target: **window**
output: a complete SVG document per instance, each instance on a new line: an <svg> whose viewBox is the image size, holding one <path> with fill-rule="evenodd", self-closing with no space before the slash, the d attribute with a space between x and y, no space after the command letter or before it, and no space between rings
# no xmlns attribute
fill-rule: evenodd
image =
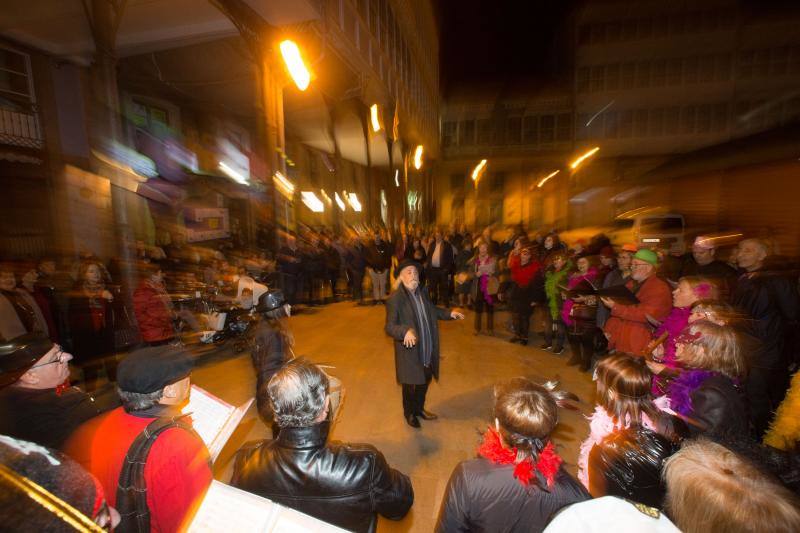
<svg viewBox="0 0 800 533"><path fill-rule="evenodd" d="M29 60L27 55L11 50L0 47L0 100L6 100L11 102L13 106L20 105L27 108L35 100L32 88L30 73Z"/></svg>
<svg viewBox="0 0 800 533"><path fill-rule="evenodd" d="M695 57L685 58L684 65L684 78L686 83L696 83L698 78L698 59Z"/></svg>
<svg viewBox="0 0 800 533"><path fill-rule="evenodd" d="M492 135L492 130L491 121L488 119L479 119L477 122L477 140L478 144L483 145L488 145L493 142Z"/></svg>
<svg viewBox="0 0 800 533"><path fill-rule="evenodd" d="M667 135L676 135L679 133L680 115L680 107L667 107L664 112L664 133Z"/></svg>
<svg viewBox="0 0 800 533"><path fill-rule="evenodd" d="M579 30L578 39L578 44L582 46L590 43L591 37L591 25L582 25Z"/></svg>
<svg viewBox="0 0 800 533"><path fill-rule="evenodd" d="M636 75L636 86L639 88L646 88L650 86L650 62L641 62L637 64Z"/></svg>
<svg viewBox="0 0 800 533"><path fill-rule="evenodd" d="M635 84L636 74L636 67L635 63L623 63L622 66L622 72L621 85L623 89L629 89L633 88Z"/></svg>
<svg viewBox="0 0 800 533"><path fill-rule="evenodd" d="M681 132L685 134L693 133L695 129L695 124L696 106L687 106L682 109L681 118Z"/></svg>
<svg viewBox="0 0 800 533"><path fill-rule="evenodd" d="M523 119L523 143L528 144L536 144L538 141L538 116L525 116Z"/></svg>
<svg viewBox="0 0 800 533"><path fill-rule="evenodd" d="M606 25L606 38L609 43L618 42L621 36L621 29L620 24L616 22L613 22Z"/></svg>
<svg viewBox="0 0 800 533"><path fill-rule="evenodd" d="M598 140L603 136L604 130L604 116L605 115L601 114L595 117L591 121L588 126L584 126L588 129L588 137L593 140Z"/></svg>
<svg viewBox="0 0 800 533"><path fill-rule="evenodd" d="M591 72L590 87L591 92L599 92L603 90L604 72L604 66L595 66L591 68Z"/></svg>
<svg viewBox="0 0 800 533"><path fill-rule="evenodd" d="M592 26L591 33L591 44L599 44L605 42L606 38L605 31L605 24L596 24Z"/></svg>
<svg viewBox="0 0 800 533"><path fill-rule="evenodd" d="M649 135L654 136L659 136L663 135L664 123L664 110L660 108L650 110L649 127Z"/></svg>
<svg viewBox="0 0 800 533"><path fill-rule="evenodd" d="M555 117L552 115L544 115L540 117L540 142L545 143L551 143L554 141L555 129Z"/></svg>
<svg viewBox="0 0 800 533"><path fill-rule="evenodd" d="M454 122L444 122L442 128L442 145L445 147L451 146L455 144L457 128L457 124Z"/></svg>
<svg viewBox="0 0 800 533"><path fill-rule="evenodd" d="M725 102L721 104L716 104L714 107L712 121L712 129L717 132L725 131L727 129L728 111L728 106Z"/></svg>
<svg viewBox="0 0 800 533"><path fill-rule="evenodd" d="M667 84L671 86L674 85L678 85L682 83L682 60L678 58L674 58L669 60L667 64Z"/></svg>
<svg viewBox="0 0 800 533"><path fill-rule="evenodd" d="M588 135L588 129L585 125L591 117L588 113L580 113L578 116L578 125L575 132L577 140L583 140L587 139Z"/></svg>
<svg viewBox="0 0 800 533"><path fill-rule="evenodd" d="M666 60L657 60L653 62L651 74L652 86L656 87L660 87L666 85L667 69L667 64Z"/></svg>
<svg viewBox="0 0 800 533"><path fill-rule="evenodd" d="M795 46L789 49L789 72L792 74L796 74L800 73L800 47Z"/></svg>
<svg viewBox="0 0 800 533"><path fill-rule="evenodd" d="M587 67L582 67L578 69L577 82L577 92L588 92L590 85L590 69Z"/></svg>
<svg viewBox="0 0 800 533"><path fill-rule="evenodd" d="M620 64L612 64L606 66L606 90L618 90L619 88Z"/></svg>
<svg viewBox="0 0 800 533"><path fill-rule="evenodd" d="M753 51L742 51L739 55L739 63L738 74L739 78L744 79L748 79L752 78L753 74L753 69L754 55Z"/></svg>
<svg viewBox="0 0 800 533"><path fill-rule="evenodd" d="M780 76L786 74L789 52L788 47L778 47L780 48L773 49L771 55L771 60L770 71L771 75Z"/></svg>
<svg viewBox="0 0 800 533"><path fill-rule="evenodd" d="M557 116L557 128L556 139L559 141L568 141L571 139L572 127L572 115L569 113L562 113Z"/></svg>
<svg viewBox="0 0 800 533"><path fill-rule="evenodd" d="M699 63L699 81L702 83L714 82L715 61L715 57L710 55L701 57Z"/></svg>
<svg viewBox="0 0 800 533"><path fill-rule="evenodd" d="M635 110L634 123L634 136L639 137L643 137L647 136L648 124L648 111L645 109Z"/></svg>
<svg viewBox="0 0 800 533"><path fill-rule="evenodd" d="M522 139L521 140L522 130L522 117L510 117L507 119L506 138L506 143L511 144L520 144Z"/></svg>
<svg viewBox="0 0 800 533"><path fill-rule="evenodd" d="M755 53L753 68L754 77L762 78L768 76L769 72L770 56L770 51L767 49L763 50L760 50Z"/></svg>
<svg viewBox="0 0 800 533"><path fill-rule="evenodd" d="M711 129L711 120L712 106L707 104L703 105L697 107L696 121L697 133L708 133Z"/></svg>
<svg viewBox="0 0 800 533"><path fill-rule="evenodd" d="M731 63L731 59L729 54L723 54L716 57L715 68L715 77L714 75L716 81L728 81L730 78Z"/></svg>
<svg viewBox="0 0 800 533"><path fill-rule="evenodd" d="M628 41L636 39L637 31L637 21L634 19L622 22L622 26L621 37L623 41Z"/></svg>
<svg viewBox="0 0 800 533"><path fill-rule="evenodd" d="M605 114L604 130L604 134L605 138L612 139L617 137L619 133L618 122L619 118L618 117L619 114L615 111L607 111Z"/></svg>
<svg viewBox="0 0 800 533"><path fill-rule="evenodd" d="M474 120L466 120L460 122L459 135L459 145L464 146L469 146L474 144L475 140L475 124Z"/></svg>
<svg viewBox="0 0 800 533"><path fill-rule="evenodd" d="M633 130L633 125L634 115L633 111L627 110L629 111L622 111L620 114L619 137L622 138L628 138L632 136Z"/></svg>
<svg viewBox="0 0 800 533"><path fill-rule="evenodd" d="M647 39L651 37L653 33L653 23L652 19L648 18L643 18L638 21L638 37L641 39Z"/></svg>

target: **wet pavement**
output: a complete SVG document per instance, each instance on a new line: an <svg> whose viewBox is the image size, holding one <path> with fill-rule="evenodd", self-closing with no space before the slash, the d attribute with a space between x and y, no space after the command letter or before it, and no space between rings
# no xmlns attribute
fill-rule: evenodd
<svg viewBox="0 0 800 533"><path fill-rule="evenodd" d="M558 356L531 346L524 347L507 341L511 334L499 333L494 337L472 335L472 312L462 321L440 322L442 355L441 380L430 387L425 408L440 415L437 421L421 421L422 429L409 428L402 414L401 389L395 382L392 341L383 332L385 314L383 306L355 306L349 301L308 310L290 318L290 327L296 338L295 353L319 364L330 365L329 373L341 379L346 390L343 408L330 436L335 440L371 443L381 450L391 465L410 476L415 492L415 502L408 516L397 522L381 519L378 532L432 532L450 473L458 462L474 456L481 430L489 424L493 383L517 376L525 376L541 382L558 378L562 388L577 394L582 399L581 412L562 410L560 426L554 438L569 470L574 473L579 444L589 431L583 414L591 411L594 389L590 376L565 365L570 350ZM193 382L234 405L240 405L254 394L255 381L248 351L236 355L229 345L201 356L193 376ZM251 408L215 464L215 478L225 482L230 480L233 453L245 442L270 437L270 431L257 417L255 406ZM508 318L506 313L497 312L496 323L502 325Z"/></svg>

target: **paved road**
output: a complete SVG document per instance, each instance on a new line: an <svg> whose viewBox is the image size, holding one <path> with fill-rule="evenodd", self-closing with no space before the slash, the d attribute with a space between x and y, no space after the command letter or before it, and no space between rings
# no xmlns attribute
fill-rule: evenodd
<svg viewBox="0 0 800 533"><path fill-rule="evenodd" d="M296 353L316 362L336 367L329 372L343 380L346 396L341 415L332 432L332 439L372 443L385 454L389 463L411 477L415 493L415 503L409 515L399 523L381 519L378 532L432 532L449 475L459 461L473 457L479 438L478 432L489 424L492 388L493 383L517 376L527 376L540 381L559 378L564 388L577 394L583 400L582 411L587 414L591 409L594 387L589 376L565 365L568 351L559 356L534 348L508 343L506 337L472 336L472 313L463 321L440 323L443 356L440 383L430 386L426 408L441 415L438 421L424 422L421 431L408 427L402 415L400 387L395 383L392 342L383 332L385 313L382 307L357 307L347 302L314 309L290 318L290 326L296 337ZM228 349L203 357L193 375L193 382L237 406L254 394L255 382L248 352L236 355ZM269 437L270 431L257 418L252 407L215 465L215 476L224 482L230 479L232 456L243 442ZM579 444L588 432L588 424L580 412L562 411L560 426L555 438L562 456L573 474ZM501 325L507 317L499 312L496 322Z"/></svg>

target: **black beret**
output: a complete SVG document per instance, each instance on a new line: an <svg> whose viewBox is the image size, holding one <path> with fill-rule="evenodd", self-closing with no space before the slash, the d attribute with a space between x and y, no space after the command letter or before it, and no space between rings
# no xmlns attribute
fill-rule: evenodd
<svg viewBox="0 0 800 533"><path fill-rule="evenodd" d="M166 345L141 348L132 352L120 362L117 373L117 384L120 391L145 394L157 391L190 375L193 364L193 358L185 348Z"/></svg>
<svg viewBox="0 0 800 533"><path fill-rule="evenodd" d="M53 348L54 344L47 336L40 332L23 334L8 341L0 341L0 388L7 386L17 381L24 373Z"/></svg>
<svg viewBox="0 0 800 533"><path fill-rule="evenodd" d="M417 269L418 273L421 273L422 269L422 265L418 262L414 260L410 259L406 259L399 263L395 270L395 277L399 277L400 273L407 267L411 266Z"/></svg>

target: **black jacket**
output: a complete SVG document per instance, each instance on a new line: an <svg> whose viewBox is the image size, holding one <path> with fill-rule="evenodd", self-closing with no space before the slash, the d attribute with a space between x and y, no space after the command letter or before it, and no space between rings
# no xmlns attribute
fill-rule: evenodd
<svg viewBox="0 0 800 533"><path fill-rule="evenodd" d="M448 242L442 239L442 247L439 259L439 268L449 272L454 269L455 260L453 246ZM429 268L434 268L432 261L437 244L434 240L429 246L427 253L427 262L426 266Z"/></svg>
<svg viewBox="0 0 800 533"><path fill-rule="evenodd" d="M789 328L797 326L799 307L797 285L781 273L760 271L754 273L744 274L738 278L732 304L746 313L752 320L750 333L763 343L758 359L752 365L769 368L780 368L785 365L784 350L787 334L790 333Z"/></svg>
<svg viewBox="0 0 800 533"><path fill-rule="evenodd" d="M413 503L413 490L409 478L388 465L383 455L371 445L363 444L326 443L330 423L324 422L310 427L282 429L277 440L262 441L253 446L246 446L237 453L231 485L259 495L348 530L360 532L375 532L378 514L396 521L404 517Z"/></svg>
<svg viewBox="0 0 800 533"><path fill-rule="evenodd" d="M392 255L391 246L385 241L373 242L366 250L366 260L369 267L376 271L382 271L388 269L391 265L391 259Z"/></svg>
<svg viewBox="0 0 800 533"><path fill-rule="evenodd" d="M68 437L84 422L120 405L119 398L113 386L109 385L96 391L91 395L75 387L70 387L57 396L55 389L35 390L11 386L0 389L0 434L37 443L51 448L60 449Z"/></svg>
<svg viewBox="0 0 800 533"><path fill-rule="evenodd" d="M404 338L408 330L412 329L419 335L420 328L411 296L404 286L400 285L387 301L386 310L385 332L394 339L396 378L398 383L421 385L426 383L425 371L419 350L420 342L411 348L406 348L403 343ZM433 377L438 380L439 372L439 345L438 320L451 320L451 310L434 306L429 297L426 289L421 286L417 290L421 292L427 313L432 340L431 369Z"/></svg>
<svg viewBox="0 0 800 533"><path fill-rule="evenodd" d="M483 458L478 458L461 462L452 473L441 508L435 531L439 533L464 532L490 532L494 533L542 531L555 512L568 505L591 498L585 488L562 468L557 473L553 487L545 490L533 485L525 487L513 476L514 465L497 465Z"/></svg>
<svg viewBox="0 0 800 533"><path fill-rule="evenodd" d="M271 412L266 391L266 387L270 379L288 361L286 341L280 331L265 318L258 324L253 333L253 341L251 349L251 356L256 376L256 394L258 411L264 419L271 419Z"/></svg>
<svg viewBox="0 0 800 533"><path fill-rule="evenodd" d="M750 422L747 405L742 392L728 377L721 375L716 375L707 379L698 387L690 393L692 409L688 426L690 436L695 437L703 435L713 438L723 435L748 435L750 431Z"/></svg>

